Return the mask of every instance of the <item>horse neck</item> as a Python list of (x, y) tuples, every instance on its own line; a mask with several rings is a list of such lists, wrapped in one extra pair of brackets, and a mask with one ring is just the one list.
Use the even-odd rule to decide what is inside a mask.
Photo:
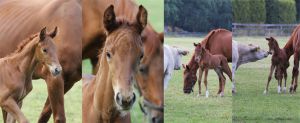
[(277, 42), (274, 42), (275, 46), (274, 48), (273, 46), (274, 54), (274, 55), (278, 55), (281, 50)]
[[(96, 79), (92, 86), (96, 86), (95, 88), (93, 100), (94, 100), (93, 106), (97, 108), (95, 110), (99, 112), (100, 113), (113, 113), (111, 112), (102, 112), (105, 111), (111, 111), (112, 108), (113, 110), (114, 104), (114, 98), (113, 100), (114, 94), (112, 84), (112, 80), (109, 69), (108, 64), (105, 57), (105, 54), (101, 54), (101, 57), (99, 69), (96, 75)], [(108, 109), (110, 110), (107, 110)], [(100, 116), (101, 118), (101, 115)]]
[(211, 59), (212, 55), (208, 50), (205, 50), (204, 54), (202, 54), (201, 60), (203, 60), (208, 61), (206, 60)]
[(195, 53), (192, 57), (192, 58), (189, 63), (188, 66), (190, 67), (190, 71), (194, 73), (195, 75), (197, 72), (197, 70), (199, 67), (198, 63), (195, 61)]
[(35, 54), (35, 50), (38, 43), (37, 40), (32, 39), (35, 41), (31, 41), (26, 44), (20, 52), (17, 52), (10, 57), (10, 61), (14, 63), (14, 65), (18, 66), (21, 72), (23, 72), (25, 74), (32, 74), (38, 62), (36, 59)]
[(289, 40), (286, 44), (283, 49), (285, 52), (288, 58), (289, 59), (292, 54), (293, 56), (294, 51), (293, 48), (293, 42), (294, 36), (292, 35)]

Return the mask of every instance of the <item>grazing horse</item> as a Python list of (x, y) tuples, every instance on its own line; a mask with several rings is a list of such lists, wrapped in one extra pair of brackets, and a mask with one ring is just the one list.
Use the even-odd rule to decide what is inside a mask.
[[(137, 79), (136, 86), (142, 97), (140, 102), (145, 115), (147, 116), (151, 122), (163, 122), (163, 90), (163, 38), (164, 38), (163, 33), (157, 33), (152, 27), (149, 22), (142, 33), (142, 37), (144, 53), (144, 57), (141, 62), (139, 72), (136, 78)], [(93, 1), (87, 0), (82, 1), (83, 16), (82, 20), (83, 22), (83, 33), (82, 37), (83, 41), (82, 46), (82, 53), (83, 59), (90, 59), (92, 63), (93, 67), (93, 73), (95, 73), (99, 67), (97, 67), (98, 57), (98, 49), (101, 49), (104, 45), (106, 37), (105, 30), (103, 23), (98, 23), (103, 21), (103, 16), (105, 8), (112, 4), (115, 8), (116, 17), (124, 18), (129, 21), (136, 21), (136, 14), (138, 11), (138, 6), (131, 0), (97, 0)]]
[(175, 70), (180, 70), (181, 62), (181, 57), (187, 55), (188, 53), (188, 51), (182, 50), (176, 47), (172, 47), (168, 45), (164, 44), (164, 89), (166, 89), (169, 81), (171, 79), (171, 75), (174, 69)]
[(292, 74), (292, 79), (290, 89), (290, 93), (295, 93), (297, 88), (298, 81), (299, 69), (300, 45), (300, 25), (298, 25), (294, 30), (290, 38), (286, 44), (283, 49), (285, 50), (288, 60), (294, 53), (294, 64)]
[(135, 79), (135, 77), (139, 69), (140, 62), (143, 58), (143, 50), (142, 46), (141, 33), (145, 27), (147, 23), (147, 13), (146, 9), (142, 6), (140, 6), (136, 18), (136, 22), (129, 22), (122, 19), (118, 20), (115, 14), (113, 4), (106, 9), (104, 15), (103, 24), (107, 31), (108, 35), (107, 35), (105, 44), (102, 52), (99, 56), (100, 58), (98, 71), (95, 78), (90, 83), (86, 84), (83, 88), (83, 122), (86, 123), (109, 123), (130, 122), (130, 115), (128, 111), (130, 110), (136, 98), (135, 94), (133, 91), (133, 86)]
[[(232, 34), (230, 31), (223, 29), (217, 29), (210, 31), (208, 35), (205, 37), (201, 43), (202, 46), (206, 49), (212, 54), (220, 54), (226, 57), (228, 62), (231, 62), (232, 60)], [(196, 77), (197, 70), (199, 67), (198, 63), (195, 60), (195, 56), (193, 55), (191, 59), (188, 64), (189, 65), (183, 65), (184, 71), (184, 81), (183, 92), (188, 94), (192, 92), (193, 88), (197, 80), (197, 75)], [(205, 69), (204, 83), (208, 83), (207, 82), (208, 69)], [(232, 90), (233, 94), (235, 91), (235, 85), (233, 82), (233, 86)], [(199, 83), (201, 83), (201, 81), (199, 78)]]
[(43, 110), (38, 121), (40, 123), (44, 123), (48, 121), (53, 111), (53, 121), (56, 123), (65, 123), (64, 98), (64, 93), (70, 90), (75, 83), (81, 79), (82, 59), (82, 31), (82, 16), (80, 2), (79, 0), (3, 0), (0, 3), (0, 33), (0, 55), (1, 58), (13, 52), (21, 42), (24, 39), (28, 37), (32, 34), (38, 32), (45, 26), (49, 28), (59, 27), (59, 34), (54, 42), (57, 48), (57, 53), (63, 72), (62, 70), (61, 76), (54, 77), (44, 68), (48, 67), (39, 63), (34, 72), (33, 79), (37, 79), (41, 78), (46, 81), (48, 97)]
[(245, 45), (238, 43), (237, 42), (233, 40), (232, 43), (232, 80), (233, 78), (232, 82), (235, 83), (235, 73), (239, 66), (243, 64), (245, 64), (251, 62), (256, 62), (254, 61), (260, 60), (266, 58), (269, 54), (270, 53), (262, 49), (258, 46), (256, 46), (252, 44)]
[(282, 85), (282, 80), (284, 76), (284, 82), (285, 82), (284, 86), (283, 91), (286, 92), (286, 87), (287, 73), (287, 69), (289, 66), (289, 61), (287, 55), (285, 51), (285, 49), (280, 49), (280, 48), (275, 38), (271, 37), (270, 38), (266, 38), (267, 42), (268, 40), (269, 51), (272, 55), (270, 71), (268, 78), (268, 79), (264, 93), (265, 95), (268, 91), (268, 87), (272, 77), (272, 75), (275, 68), (275, 79), (278, 80), (278, 93), (281, 93)]
[[(218, 95), (219, 93), (222, 98), (224, 95), (225, 81), (226, 79), (224, 75), (223, 74), (224, 71), (226, 73), (232, 82), (232, 74), (230, 69), (228, 65), (227, 59), (225, 56), (217, 54), (215, 55), (213, 55), (207, 50), (203, 47), (202, 47), (200, 43), (198, 44), (194, 43), (195, 49), (195, 60), (199, 65), (199, 77), (198, 79), (200, 80), (198, 84), (199, 84), (199, 96), (201, 92), (201, 81), (204, 68), (205, 69), (214, 69), (217, 74), (219, 78), (219, 84), (221, 87), (220, 89), (219, 87)], [(205, 81), (206, 93), (206, 97), (210, 96), (209, 95), (207, 84), (207, 81)]]
[(46, 33), (46, 28), (43, 28), (39, 34), (36, 34), (25, 40), (19, 45), (17, 50), (13, 53), (5, 57), (0, 59), (0, 72), (1, 70), (0, 79), (0, 91), (1, 89), (0, 100), (1, 100), (0, 105), (2, 109), (4, 122), (15, 122), (7, 120), (14, 120), (9, 118), (10, 115), (20, 123), (29, 123), (29, 122), (21, 111), (22, 101), (26, 96), (32, 89), (32, 76), (35, 69), (38, 64), (39, 63), (44, 65), (46, 70), (53, 75), (53, 77), (58, 76), (62, 69), (57, 57), (56, 52), (56, 48), (53, 39), (56, 35), (57, 31), (56, 27), (53, 32), (49, 33), (50, 34)]

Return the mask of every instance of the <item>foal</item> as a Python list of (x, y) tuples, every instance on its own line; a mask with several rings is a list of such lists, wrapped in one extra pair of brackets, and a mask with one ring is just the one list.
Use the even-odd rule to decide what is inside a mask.
[[(227, 59), (225, 56), (221, 55), (213, 55), (207, 50), (203, 47), (202, 47), (200, 43), (198, 44), (194, 43), (195, 49), (195, 60), (199, 65), (199, 87), (199, 96), (201, 92), (201, 82), (203, 71), (203, 70), (208, 69), (214, 69), (217, 74), (219, 78), (219, 88), (218, 95), (219, 93), (222, 98), (224, 96), (224, 92), (225, 82), (226, 79), (222, 72), (224, 72), (227, 74), (231, 81), (232, 81), (232, 74), (230, 69), (228, 65)], [(204, 82), (206, 89), (206, 96), (207, 98), (209, 94), (207, 86), (207, 82), (205, 79)], [(205, 77), (206, 79), (206, 76)]]
[(270, 38), (266, 38), (267, 42), (268, 40), (269, 52), (272, 53), (271, 65), (270, 72), (268, 78), (268, 79), (264, 93), (265, 95), (268, 91), (269, 82), (271, 81), (271, 80), (274, 69), (275, 69), (275, 78), (278, 82), (278, 93), (281, 93), (282, 85), (282, 78), (284, 77), (285, 84), (283, 90), (285, 94), (286, 90), (286, 86), (287, 74), (287, 69), (289, 66), (289, 62), (288, 58), (284, 49), (280, 49), (280, 48), (275, 38), (271, 37)]
[(147, 13), (146, 9), (142, 6), (140, 6), (135, 22), (128, 22), (124, 20), (117, 20), (115, 14), (113, 4), (105, 10), (103, 22), (104, 26), (107, 31), (107, 35), (105, 44), (101, 54), (99, 56), (99, 62), (100, 62), (97, 74), (89, 83), (84, 83), (83, 92), (83, 123), (109, 123), (126, 122), (130, 122), (130, 116), (129, 111), (135, 101), (136, 97), (135, 93), (133, 91), (133, 85), (139, 68), (140, 62), (143, 57), (143, 52), (142, 45), (141, 34), (147, 23)]
[(32, 89), (32, 75), (37, 64), (40, 63), (44, 65), (47, 70), (52, 73), (53, 76), (58, 76), (62, 69), (56, 54), (56, 48), (53, 42), (53, 38), (55, 37), (57, 32), (57, 27), (50, 34), (46, 33), (46, 28), (43, 28), (39, 34), (40, 35), (36, 34), (21, 43), (16, 51), (10, 55), (1, 59), (0, 60), (0, 105), (2, 109), (3, 114), (4, 122), (6, 122), (8, 113), (14, 117), (19, 123), (28, 123), (28, 121), (24, 115), (21, 111), (21, 107), (22, 101), (25, 97)]

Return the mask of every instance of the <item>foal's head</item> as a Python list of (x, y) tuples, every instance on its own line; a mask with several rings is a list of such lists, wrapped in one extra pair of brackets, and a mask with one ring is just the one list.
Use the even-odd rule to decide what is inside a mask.
[(53, 40), (57, 33), (57, 27), (55, 27), (55, 28), (52, 32), (48, 33), (47, 34), (46, 27), (42, 29), (39, 35), (39, 42), (35, 50), (35, 53), (37, 61), (45, 66), (52, 74), (54, 76), (58, 75), (62, 70), (62, 68), (59, 62), (57, 55), (56, 47)]
[(271, 37), (265, 39), (268, 41), (269, 51), (269, 53), (272, 54), (276, 51), (275, 50), (279, 48), (279, 46), (275, 38)]
[(199, 63), (202, 57), (206, 52), (205, 48), (200, 45), (202, 44), (198, 43), (199, 44), (194, 43), (195, 49), (195, 55), (194, 53), (195, 57), (195, 61)]
[(114, 99), (118, 108), (121, 110), (129, 110), (132, 106), (135, 101), (136, 97), (133, 91), (133, 86), (137, 72), (140, 62), (143, 57), (143, 51), (142, 46), (141, 33), (145, 27), (147, 23), (147, 12), (143, 6), (139, 6), (139, 11), (136, 18), (136, 21), (131, 23), (123, 20), (119, 21), (116, 18), (113, 5), (110, 5), (104, 13), (104, 25), (106, 29), (108, 34), (106, 40), (105, 46), (103, 52), (107, 61), (109, 69), (109, 76), (111, 77), (114, 94)]

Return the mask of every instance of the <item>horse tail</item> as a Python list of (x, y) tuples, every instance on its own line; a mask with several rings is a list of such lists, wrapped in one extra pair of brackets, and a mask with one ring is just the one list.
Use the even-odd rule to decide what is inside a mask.
[(222, 57), (221, 63), (221, 67), (222, 66), (224, 71), (230, 79), (232, 82), (232, 73), (228, 64), (227, 59), (228, 58)]

